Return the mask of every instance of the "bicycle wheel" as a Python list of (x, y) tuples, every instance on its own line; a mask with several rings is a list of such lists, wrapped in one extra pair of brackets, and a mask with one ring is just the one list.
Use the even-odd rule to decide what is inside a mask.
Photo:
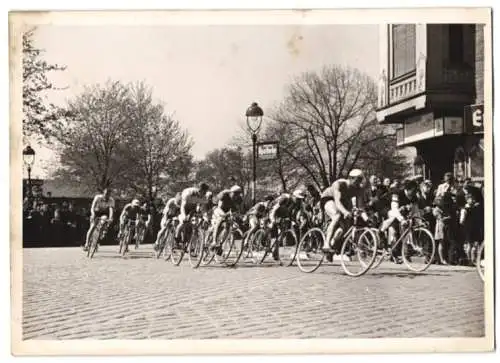
[(382, 246), (380, 242), (380, 237), (379, 233), (382, 233), (376, 228), (372, 228), (371, 230), (377, 238), (377, 254), (375, 260), (370, 268), (375, 269), (380, 266), (381, 263), (385, 260), (386, 256), (385, 246)]
[(476, 264), (476, 268), (481, 279), (484, 283), (485, 278), (484, 275), (484, 263), (485, 263), (483, 254), (484, 252), (484, 242), (482, 242), (477, 253)]
[(231, 232), (230, 228), (222, 228), (217, 238), (218, 246), (220, 246), (219, 250), (214, 252), (214, 256), (216, 263), (221, 264), (225, 263), (226, 260), (229, 256), (231, 252), (233, 245), (233, 240), (231, 237)]
[(201, 234), (199, 230), (195, 229), (192, 234), (190, 241), (188, 245), (188, 259), (190, 264), (192, 268), (198, 268), (203, 258), (204, 251), (203, 244), (203, 239)]
[(255, 232), (257, 232), (257, 230), (256, 230), (251, 233), (247, 233), (244, 244), (243, 259), (244, 261), (249, 260), (247, 259), (253, 260), (254, 255), (253, 244), (254, 244)]
[(311, 273), (317, 270), (322, 263), (325, 257), (322, 249), (326, 238), (323, 232), (320, 228), (313, 228), (308, 231), (305, 234), (298, 245), (296, 256), (298, 266), (301, 271), (307, 273)]
[(342, 245), (340, 255), (342, 268), (347, 275), (354, 277), (360, 276), (366, 273), (371, 267), (377, 256), (377, 238), (370, 228), (362, 228), (353, 236), (350, 234), (344, 241)]
[(201, 263), (204, 267), (205, 266), (209, 265), (214, 260), (215, 254), (213, 250), (209, 248), (213, 238), (213, 233), (211, 229), (205, 233), (203, 246), (204, 252), (203, 258)]
[(123, 241), (123, 245), (121, 249), (121, 256), (124, 257), (127, 252), (128, 246), (132, 238), (132, 234), (130, 228), (127, 228), (125, 234), (124, 232)]
[(411, 271), (418, 272), (423, 272), (430, 266), (434, 258), (435, 250), (435, 241), (430, 231), (423, 227), (416, 227), (410, 231), (402, 242), (402, 257), (405, 264)]
[(237, 229), (233, 229), (228, 239), (230, 239), (232, 247), (224, 263), (229, 267), (235, 266), (239, 261), (243, 253), (244, 246), (245, 236), (241, 230)]
[(171, 258), (172, 250), (172, 248), (174, 240), (175, 231), (174, 229), (171, 229), (167, 230), (165, 238), (164, 236), (163, 256), (164, 260), (167, 261)]
[(280, 235), (277, 243), (279, 243), (279, 252), (280, 262), (281, 260), (284, 266), (290, 266), (295, 262), (298, 246), (298, 239), (296, 234), (293, 229), (288, 229)]
[(93, 258), (94, 255), (97, 248), (98, 241), (100, 233), (100, 226), (96, 226), (96, 227), (92, 236), (91, 242), (87, 252), (87, 257), (92, 258)]
[(266, 258), (271, 249), (271, 242), (268, 235), (267, 231), (263, 229), (260, 229), (255, 232), (253, 240), (253, 244), (252, 249), (253, 247), (254, 261), (258, 264), (262, 264)]
[(138, 249), (143, 240), (145, 233), (145, 228), (141, 226), (136, 234), (136, 249)]
[(156, 258), (159, 259), (163, 252), (164, 251), (166, 239), (168, 231), (165, 231), (162, 237), (159, 241), (157, 249), (155, 252)]

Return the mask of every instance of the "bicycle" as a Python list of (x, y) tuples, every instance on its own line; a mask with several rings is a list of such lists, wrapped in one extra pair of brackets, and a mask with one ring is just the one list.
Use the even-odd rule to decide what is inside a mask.
[(279, 231), (277, 236), (271, 244), (271, 232), (268, 223), (264, 223), (264, 227), (259, 228), (248, 240), (249, 249), (251, 254), (260, 255), (260, 258), (255, 258), (254, 261), (258, 264), (262, 264), (266, 258), (268, 254), (278, 248), (278, 260), (282, 266), (291, 266), (296, 258), (298, 243), (297, 244), (298, 239), (295, 231), (295, 227), (289, 218), (282, 218), (279, 222), (277, 227)]
[(98, 244), (105, 238), (109, 224), (107, 216), (103, 215), (98, 219), (92, 235), (90, 245), (87, 252), (87, 257), (92, 259), (94, 255), (98, 248)]
[(171, 256), (171, 249), (173, 237), (175, 234), (175, 230), (179, 222), (176, 216), (175, 218), (170, 219), (167, 223), (166, 229), (162, 237), (160, 238), (158, 247), (156, 251), (156, 258), (158, 259), (163, 255), (165, 261), (169, 260)]
[(146, 233), (146, 226), (145, 222), (139, 219), (138, 220), (136, 225), (135, 236), (136, 245), (135, 243), (135, 249), (138, 249), (140, 244), (144, 242)]
[(204, 241), (203, 251), (207, 253), (204, 257), (202, 262), (205, 266), (210, 264), (215, 259), (216, 262), (220, 264), (224, 264), (229, 267), (235, 266), (239, 261), (243, 253), (246, 234), (242, 232), (241, 228), (234, 215), (230, 214), (222, 221), (219, 227), (219, 232), (217, 236), (218, 248), (211, 248), (209, 247), (213, 239), (213, 231), (208, 232)]
[[(412, 271), (417, 272), (423, 272), (431, 265), (434, 259), (436, 251), (435, 241), (431, 233), (428, 229), (428, 222), (422, 218), (417, 216), (413, 216), (408, 219), (408, 224), (406, 228), (400, 232), (400, 237), (390, 247), (380, 246), (377, 252), (377, 258), (375, 262), (371, 267), (373, 269), (378, 267), (386, 257), (393, 256), (393, 252), (399, 244), (402, 244), (401, 252), (401, 256), (405, 265)], [(379, 234), (380, 232), (377, 228), (377, 240), (380, 240)], [(424, 237), (428, 239), (426, 243), (421, 242)], [(421, 268), (416, 267), (420, 262)], [(415, 266), (411, 263), (417, 261)]]
[(138, 223), (134, 220), (129, 220), (125, 223), (123, 232), (120, 239), (119, 250), (119, 254), (123, 257), (125, 256), (128, 251), (128, 247), (132, 240), (134, 231), (135, 224)]
[[(358, 277), (366, 273), (374, 262), (376, 257), (378, 241), (371, 228), (360, 223), (360, 217), (361, 211), (357, 209), (352, 210), (353, 217), (349, 227), (342, 236), (342, 245), (340, 249), (341, 265), (346, 274), (353, 277)], [(302, 238), (297, 249), (297, 263), (300, 270), (306, 273), (311, 273), (317, 270), (323, 262), (326, 256), (323, 248), (326, 237), (322, 228), (314, 227), (307, 231)], [(361, 267), (360, 271), (355, 271), (351, 262), (357, 262), (350, 259), (355, 256)], [(316, 257), (317, 261), (315, 263), (312, 257)], [(349, 257), (348, 262), (343, 256)]]
[(188, 253), (188, 260), (193, 268), (197, 268), (200, 264), (203, 257), (203, 253), (202, 242), (204, 238), (204, 234), (200, 227), (203, 221), (201, 217), (196, 215), (192, 215), (185, 221), (181, 227), (180, 234), (180, 242), (175, 241), (175, 230), (170, 239), (172, 240), (171, 255), (171, 260), (174, 265), (178, 266), (181, 262), (185, 254)]

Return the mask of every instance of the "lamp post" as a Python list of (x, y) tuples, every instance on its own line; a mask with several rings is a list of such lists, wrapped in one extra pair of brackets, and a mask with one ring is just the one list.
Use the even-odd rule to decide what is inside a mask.
[(27, 145), (23, 151), (23, 161), (27, 168), (28, 176), (28, 198), (30, 202), (32, 198), (32, 190), (31, 175), (31, 171), (33, 164), (34, 166), (35, 158), (35, 152), (31, 147), (30, 145)]
[(252, 177), (252, 201), (254, 205), (256, 201), (256, 153), (257, 135), (259, 131), (262, 124), (262, 118), (264, 114), (262, 109), (258, 105), (255, 101), (250, 106), (246, 111), (246, 119), (248, 128), (251, 134), (252, 139), (253, 161), (252, 166), (253, 170)]

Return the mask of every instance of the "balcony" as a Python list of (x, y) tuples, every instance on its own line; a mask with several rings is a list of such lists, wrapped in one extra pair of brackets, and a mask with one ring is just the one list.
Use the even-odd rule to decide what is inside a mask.
[(391, 81), (391, 84), (389, 88), (389, 103), (393, 104), (413, 96), (417, 93), (417, 80), (415, 72), (412, 72), (411, 74), (401, 79), (396, 79)]

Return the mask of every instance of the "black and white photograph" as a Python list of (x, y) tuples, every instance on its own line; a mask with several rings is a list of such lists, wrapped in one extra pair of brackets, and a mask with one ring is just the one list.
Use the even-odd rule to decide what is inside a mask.
[(11, 180), (12, 350), (15, 355), (133, 353), (183, 354), (204, 352), (233, 353), (492, 351), (494, 347), (492, 44), (490, 8), (449, 11), (407, 9), (404, 16), (382, 10), (278, 11), (79, 12), (9, 13), (11, 98)]

